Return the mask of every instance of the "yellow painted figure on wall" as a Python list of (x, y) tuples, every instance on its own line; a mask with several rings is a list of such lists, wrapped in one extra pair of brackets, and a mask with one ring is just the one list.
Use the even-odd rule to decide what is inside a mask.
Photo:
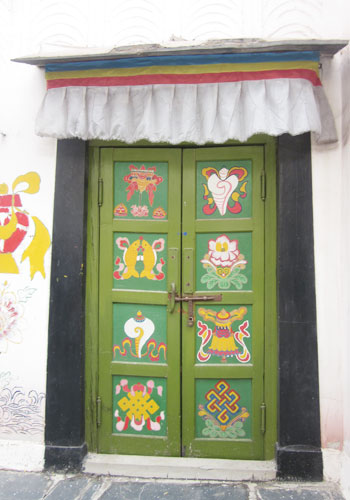
[(30, 266), (30, 275), (32, 280), (36, 272), (40, 272), (45, 279), (44, 258), (51, 242), (49, 233), (39, 218), (29, 215), (22, 207), (21, 197), (19, 193), (36, 194), (40, 188), (40, 176), (35, 172), (30, 172), (16, 178), (12, 185), (12, 193), (10, 193), (7, 184), (0, 184), (0, 273), (8, 273), (19, 274), (18, 264), (14, 258), (13, 254), (24, 241), (29, 229), (30, 219), (34, 222), (35, 231), (31, 241), (24, 250), (22, 255), (21, 262), (28, 258)]

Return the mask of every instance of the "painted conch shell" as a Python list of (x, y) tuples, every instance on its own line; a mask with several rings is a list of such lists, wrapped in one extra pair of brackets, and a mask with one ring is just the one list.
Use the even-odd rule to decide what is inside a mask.
[(146, 342), (151, 337), (154, 332), (155, 328), (154, 323), (150, 319), (143, 316), (141, 311), (138, 311), (135, 317), (127, 320), (124, 325), (124, 331), (126, 335), (130, 338), (135, 339), (135, 349), (137, 357), (140, 358), (142, 357), (142, 349)]
[(220, 215), (225, 215), (227, 207), (228, 202), (231, 195), (236, 188), (239, 181), (237, 176), (232, 173), (229, 177), (228, 174), (229, 170), (226, 168), (219, 169), (218, 176), (215, 172), (211, 174), (208, 180), (208, 188), (212, 195), (216, 205), (219, 211)]

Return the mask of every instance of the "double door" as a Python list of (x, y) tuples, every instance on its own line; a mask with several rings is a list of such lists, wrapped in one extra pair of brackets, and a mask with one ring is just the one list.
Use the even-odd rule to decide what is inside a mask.
[(101, 408), (97, 440), (99, 453), (254, 459), (264, 459), (264, 432), (265, 390), (264, 386), (265, 310), (265, 173), (264, 149), (261, 145), (187, 149), (171, 148), (101, 148), (100, 181), (103, 186), (103, 202), (100, 207), (99, 290), (98, 391)]

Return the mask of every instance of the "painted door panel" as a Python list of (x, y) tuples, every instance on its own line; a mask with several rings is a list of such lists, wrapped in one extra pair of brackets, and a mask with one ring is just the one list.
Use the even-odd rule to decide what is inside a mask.
[[(102, 400), (101, 426), (98, 431), (98, 451), (102, 453), (261, 459), (263, 455), (263, 436), (261, 432), (260, 409), (264, 394), (264, 205), (261, 196), (261, 181), (264, 170), (264, 148), (260, 146), (191, 149), (169, 148), (102, 148), (100, 175), (104, 186), (104, 197), (100, 212), (99, 390)], [(194, 324), (188, 327), (189, 303), (177, 301), (173, 308), (169, 303), (171, 290), (176, 291), (178, 297), (189, 295), (222, 295), (222, 301), (193, 302)]]
[(249, 147), (192, 149), (184, 152), (183, 163), (183, 229), (185, 245), (193, 250), (194, 269), (191, 284), (185, 272), (182, 277), (184, 287), (191, 288), (191, 292), (199, 295), (220, 292), (223, 300), (219, 303), (197, 303), (195, 307), (195, 327), (188, 327), (186, 319), (187, 303), (182, 322), (182, 366), (183, 400), (182, 439), (184, 452), (188, 456), (225, 458), (263, 459), (263, 437), (260, 427), (260, 406), (263, 400), (264, 292), (264, 204), (260, 195), (260, 184), (264, 166), (264, 151), (261, 146)]
[(177, 196), (181, 189), (181, 150), (155, 149), (102, 149), (101, 174), (104, 187), (104, 198), (100, 213), (100, 352), (99, 356), (100, 388), (102, 403), (101, 425), (99, 429), (99, 451), (106, 453), (180, 455), (180, 333), (178, 317), (167, 314), (169, 282), (180, 285), (180, 269), (178, 263), (178, 250), (180, 246), (181, 199)]

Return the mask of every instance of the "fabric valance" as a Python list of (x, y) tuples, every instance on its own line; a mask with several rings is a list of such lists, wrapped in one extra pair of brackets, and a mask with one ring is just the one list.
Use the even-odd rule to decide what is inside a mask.
[(47, 92), (37, 118), (36, 130), (39, 135), (60, 138), (119, 140), (129, 143), (144, 139), (154, 142), (177, 144), (185, 141), (200, 144), (209, 142), (222, 143), (229, 139), (245, 141), (254, 134), (263, 133), (275, 136), (285, 133), (296, 135), (309, 131), (315, 132), (317, 142), (332, 142), (336, 140), (334, 120), (319, 78), (319, 53), (313, 51), (286, 52), (203, 54), (167, 55), (143, 57), (136, 57), (50, 64), (46, 65)]

